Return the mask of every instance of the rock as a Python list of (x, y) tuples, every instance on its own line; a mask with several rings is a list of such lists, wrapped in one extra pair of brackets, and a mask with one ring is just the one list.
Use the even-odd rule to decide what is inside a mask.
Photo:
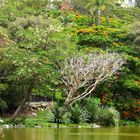
[(1, 119), (0, 118), (0, 123), (4, 123), (5, 122)]
[(67, 128), (67, 126), (61, 126), (61, 128)]
[(37, 114), (33, 112), (32, 115), (33, 117), (37, 117)]
[(14, 128), (25, 128), (25, 125), (16, 125), (14, 126), (12, 127)]
[(46, 104), (44, 103), (41, 104), (42, 107), (46, 107)]
[(95, 124), (91, 124), (91, 127), (96, 128), (100, 128), (101, 126), (94, 123)]
[(40, 128), (42, 127), (38, 125), (36, 126), (34, 127), (36, 128)]
[(44, 111), (44, 109), (42, 108), (39, 110)]
[(7, 124), (3, 125), (3, 128), (10, 128), (10, 125), (5, 125)]

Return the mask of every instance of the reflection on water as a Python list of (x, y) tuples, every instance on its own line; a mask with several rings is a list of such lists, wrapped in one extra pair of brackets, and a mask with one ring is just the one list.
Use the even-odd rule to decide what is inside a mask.
[(0, 138), (4, 138), (3, 128), (0, 128)]
[(118, 127), (114, 128), (85, 128), (62, 128), (58, 129), (52, 128), (44, 128), (40, 129), (40, 128), (37, 129), (33, 128), (15, 129), (4, 129), (0, 128), (0, 140), (140, 140), (140, 127)]

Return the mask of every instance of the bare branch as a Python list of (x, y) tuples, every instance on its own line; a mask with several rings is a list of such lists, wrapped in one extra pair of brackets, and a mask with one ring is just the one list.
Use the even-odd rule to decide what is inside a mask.
[[(119, 54), (115, 53), (106, 53), (104, 54), (87, 54), (83, 56), (78, 56), (71, 58), (66, 59), (60, 71), (62, 76), (62, 80), (64, 83), (66, 87), (67, 91), (67, 97), (65, 103), (67, 104), (71, 104), (79, 100), (84, 98), (90, 94), (96, 89), (97, 85), (98, 85), (106, 80), (111, 76), (117, 72), (125, 62), (125, 61)], [(78, 95), (77, 96), (77, 91), (81, 88), (83, 88), (83, 86), (85, 90), (81, 93)]]

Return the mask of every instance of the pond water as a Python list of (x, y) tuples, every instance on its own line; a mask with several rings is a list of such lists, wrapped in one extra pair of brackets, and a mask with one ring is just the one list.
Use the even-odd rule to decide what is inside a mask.
[(140, 140), (140, 127), (116, 127), (114, 128), (58, 128), (60, 129), (54, 128), (34, 128), (10, 129), (4, 129), (0, 128), (0, 140)]

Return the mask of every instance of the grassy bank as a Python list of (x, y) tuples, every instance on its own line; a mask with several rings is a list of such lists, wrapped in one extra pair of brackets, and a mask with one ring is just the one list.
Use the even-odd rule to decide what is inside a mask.
[[(47, 121), (47, 112), (45, 111), (36, 111), (35, 114), (36, 112), (36, 116), (28, 117), (27, 116), (19, 117), (13, 122), (9, 119), (11, 118), (3, 118), (4, 122), (5, 123), (0, 123), (5, 125), (19, 126), (20, 128), (20, 124), (22, 126), (24, 125), (26, 127), (31, 127), (46, 128), (50, 127), (55, 128), (57, 127), (57, 124), (56, 123), (52, 123)], [(63, 128), (68, 127), (89, 128), (95, 127), (91, 124), (85, 123), (76, 124), (68, 123), (66, 124), (60, 124), (59, 126)], [(138, 126), (140, 125), (140, 121), (132, 121), (124, 120), (120, 120), (119, 126)]]

